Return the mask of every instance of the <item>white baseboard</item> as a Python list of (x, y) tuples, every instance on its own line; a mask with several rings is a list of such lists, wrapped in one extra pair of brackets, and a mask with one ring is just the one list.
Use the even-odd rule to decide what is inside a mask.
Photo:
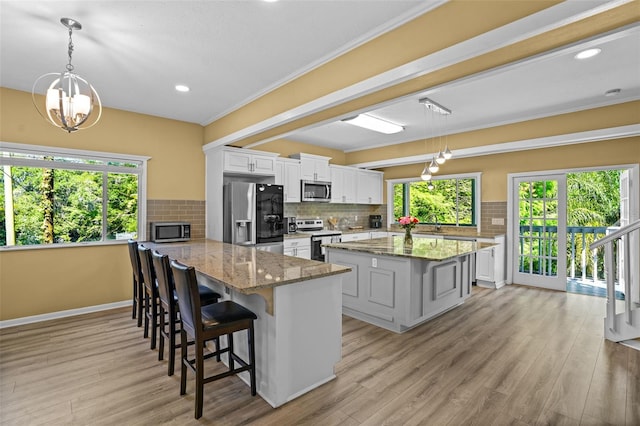
[(86, 307), (37, 315), (19, 318), (8, 320), (0, 321), (0, 329), (33, 323), (73, 316), (123, 307), (131, 306), (133, 300), (126, 300), (124, 301), (111, 303)]

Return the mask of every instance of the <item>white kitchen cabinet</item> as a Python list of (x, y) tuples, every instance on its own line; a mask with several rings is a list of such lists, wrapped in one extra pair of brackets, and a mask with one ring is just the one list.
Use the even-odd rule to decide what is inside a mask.
[(481, 238), (477, 239), (478, 244), (482, 242), (497, 244), (495, 246), (480, 250), (476, 253), (475, 268), (476, 285), (480, 287), (491, 288), (497, 289), (505, 285), (505, 236), (501, 235), (494, 238)]
[(382, 196), (383, 174), (382, 172), (361, 169), (357, 169), (357, 204), (382, 204)]
[(223, 169), (224, 173), (228, 173), (250, 175), (256, 175), (275, 176), (276, 172), (276, 161), (277, 153), (272, 153), (235, 148), (226, 148), (224, 152)]
[(356, 204), (357, 180), (356, 176), (357, 170), (356, 168), (348, 167), (344, 166), (330, 165), (331, 179), (332, 186), (331, 191), (331, 203), (345, 203)]
[(370, 233), (368, 232), (360, 232), (356, 233), (350, 233), (342, 234), (341, 238), (341, 242), (346, 242), (364, 240), (370, 239)]
[(311, 243), (310, 238), (285, 238), (284, 241), (284, 251), (283, 251), (285, 255), (297, 257), (307, 259), (311, 259)]
[(275, 184), (283, 185), (284, 189), (284, 202), (289, 203), (302, 201), (301, 200), (300, 169), (300, 163), (298, 160), (282, 158), (278, 158), (276, 161), (276, 173)]
[(384, 231), (371, 231), (370, 233), (370, 237), (371, 239), (378, 238), (387, 237), (385, 236), (391, 235), (388, 232)]
[(289, 155), (292, 158), (300, 160), (300, 180), (331, 182), (331, 173), (329, 163), (330, 157), (326, 157), (302, 153)]

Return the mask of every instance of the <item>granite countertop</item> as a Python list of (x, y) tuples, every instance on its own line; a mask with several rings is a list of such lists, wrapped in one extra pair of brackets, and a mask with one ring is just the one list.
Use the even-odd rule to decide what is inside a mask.
[(404, 236), (401, 235), (350, 242), (325, 244), (324, 247), (360, 252), (368, 253), (376, 255), (383, 255), (418, 258), (428, 260), (440, 261), (463, 255), (472, 253), (482, 249), (494, 246), (494, 244), (488, 243), (478, 243), (474, 241), (453, 240), (449, 240), (442, 238), (431, 238), (425, 237), (413, 238), (413, 245), (409, 247), (404, 246)]
[(184, 264), (195, 267), (197, 271), (243, 293), (249, 294), (259, 290), (342, 273), (350, 271), (348, 267), (283, 255), (213, 240), (203, 240), (174, 243), (160, 243), (142, 242), (144, 246), (158, 251)]
[[(423, 235), (443, 237), (456, 237), (473, 239), (480, 238), (492, 239), (498, 236), (504, 235), (504, 232), (489, 231), (477, 232), (476, 228), (456, 227), (452, 227), (446, 226), (437, 231), (433, 226), (426, 226), (421, 228), (416, 228), (411, 233), (415, 235)], [(335, 230), (344, 234), (348, 234), (374, 232), (385, 232), (404, 233), (404, 230), (400, 228), (368, 228), (364, 228)], [(313, 233), (299, 231), (298, 232), (284, 235), (284, 239), (297, 238), (305, 238), (310, 237)]]

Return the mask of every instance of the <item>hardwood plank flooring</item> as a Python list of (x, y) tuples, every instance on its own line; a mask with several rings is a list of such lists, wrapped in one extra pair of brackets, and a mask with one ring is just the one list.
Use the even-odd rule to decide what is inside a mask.
[[(0, 425), (184, 425), (195, 424), (244, 425), (511, 425), (640, 425), (640, 352), (602, 339), (605, 299), (514, 285), (497, 290), (474, 288), (474, 295), (463, 305), (423, 325), (401, 335), (343, 316), (343, 358), (336, 368), (336, 379), (275, 410), (259, 397), (251, 397), (247, 385), (234, 376), (205, 386), (203, 419), (194, 420), (194, 376), (189, 376), (186, 396), (179, 396), (179, 369), (173, 377), (166, 376), (166, 361), (157, 361), (157, 350), (152, 350), (126, 308), (0, 330)], [(212, 372), (222, 368), (214, 362), (207, 363)]]

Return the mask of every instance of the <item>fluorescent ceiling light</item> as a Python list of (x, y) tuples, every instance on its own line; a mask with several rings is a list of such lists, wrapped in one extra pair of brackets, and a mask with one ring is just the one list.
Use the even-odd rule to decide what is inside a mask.
[(188, 86), (184, 85), (176, 85), (175, 88), (176, 91), (183, 92), (189, 92), (190, 90), (190, 88)]
[(601, 52), (601, 49), (597, 48), (591, 48), (593, 49), (588, 49), (580, 52), (573, 57), (576, 59), (585, 59), (593, 57), (597, 55)]
[(370, 130), (386, 134), (392, 134), (400, 132), (404, 130), (403, 126), (366, 114), (360, 114), (356, 116), (348, 118), (342, 120), (343, 122), (364, 128)]

